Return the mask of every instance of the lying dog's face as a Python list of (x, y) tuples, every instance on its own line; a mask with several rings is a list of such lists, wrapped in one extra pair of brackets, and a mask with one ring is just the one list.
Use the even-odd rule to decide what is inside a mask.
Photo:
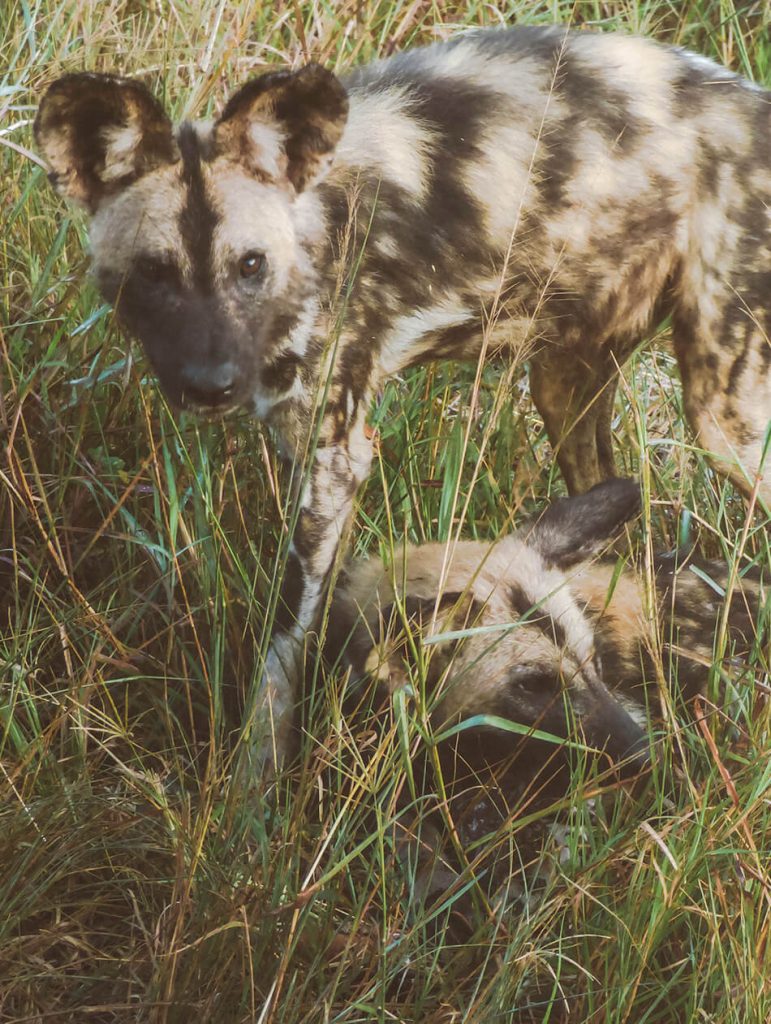
[(336, 593), (331, 618), (335, 631), (330, 647), (343, 649), (355, 674), (373, 672), (381, 684), (392, 691), (414, 676), (414, 644), (417, 639), (425, 674), (433, 722), (438, 730), (476, 715), (493, 716), (564, 738), (580, 738), (592, 748), (604, 750), (614, 760), (639, 759), (647, 748), (646, 734), (625, 701), (607, 688), (595, 647), (594, 624), (572, 593), (566, 573), (617, 531), (622, 523), (637, 511), (640, 497), (636, 484), (615, 479), (592, 489), (587, 495), (555, 503), (534, 527), (491, 546), (483, 543), (433, 544), (407, 549), (388, 572), (379, 561), (352, 562)]
[(159, 103), (140, 82), (103, 75), (79, 74), (58, 79), (43, 98), (35, 125), (36, 139), (52, 170), (51, 179), (60, 192), (92, 213), (91, 242), (97, 284), (130, 332), (140, 340), (167, 396), (177, 405), (221, 411), (242, 405), (261, 415), (292, 390), (317, 309), (318, 284), (311, 253), (325, 236), (325, 223), (313, 186), (324, 176), (347, 117), (347, 95), (334, 75), (311, 65), (296, 73), (277, 72), (254, 80), (233, 96), (216, 124), (186, 123), (175, 130)]

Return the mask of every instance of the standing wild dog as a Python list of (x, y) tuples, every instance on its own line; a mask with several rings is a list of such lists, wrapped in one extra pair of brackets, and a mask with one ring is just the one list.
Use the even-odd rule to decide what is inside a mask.
[[(771, 672), (771, 579), (738, 574), (728, 597), (729, 566), (714, 562), (694, 564), (689, 558), (654, 558), (655, 604), (649, 614), (644, 575), (627, 566), (620, 572), (617, 557), (592, 558), (639, 510), (639, 488), (634, 481), (615, 479), (595, 486), (587, 494), (557, 501), (533, 525), (493, 543), (470, 541), (407, 547), (388, 570), (378, 558), (350, 561), (336, 586), (329, 618), (328, 657), (350, 668), (355, 680), (371, 675), (380, 689), (390, 693), (412, 681), (425, 678), (425, 703), (436, 735), (481, 714), (565, 738), (576, 732), (593, 748), (603, 748), (612, 759), (639, 767), (648, 744), (642, 724), (661, 707), (657, 681), (664, 675), (686, 700), (706, 690), (713, 663), (716, 631), (726, 615), (726, 663), (736, 665), (755, 649), (762, 673)], [(531, 783), (539, 767), (533, 744), (502, 726), (480, 725), (454, 732), (465, 740), (462, 758), (454, 757), (447, 785), (453, 785), (462, 760), (465, 791), (475, 790), (469, 779), (502, 762), (495, 788), (511, 789), (511, 781)], [(665, 663), (656, 665), (656, 636)]]
[(364, 424), (371, 397), (385, 377), (431, 359), (529, 358), (531, 387), (571, 493), (581, 492), (614, 473), (610, 426), (618, 365), (654, 325), (670, 314), (688, 414), (699, 441), (745, 493), (760, 472), (760, 496), (771, 505), (771, 472), (761, 466), (771, 395), (771, 94), (698, 56), (636, 38), (539, 28), (475, 32), (358, 69), (342, 80), (317, 65), (265, 74), (239, 89), (216, 122), (172, 124), (159, 103), (139, 81), (106, 75), (70, 74), (53, 83), (41, 103), (34, 131), (58, 190), (91, 212), (91, 243), (97, 282), (129, 331), (139, 337), (170, 401), (214, 413), (244, 406), (274, 426), (288, 455), (311, 458), (286, 575), (283, 612), (266, 664), (266, 693), (280, 750), (293, 701), (303, 637), (312, 624), (357, 487), (368, 474), (373, 451)]

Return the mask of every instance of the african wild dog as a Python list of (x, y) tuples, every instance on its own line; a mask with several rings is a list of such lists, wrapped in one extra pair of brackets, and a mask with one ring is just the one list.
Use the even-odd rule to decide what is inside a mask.
[(265, 681), (280, 749), (292, 706), (304, 635), (312, 624), (357, 487), (368, 474), (373, 447), (365, 432), (366, 411), (379, 382), (408, 366), (438, 358), (529, 358), (531, 388), (571, 492), (581, 492), (614, 473), (610, 425), (618, 366), (652, 327), (670, 314), (688, 414), (700, 442), (745, 493), (759, 471), (761, 498), (771, 504), (771, 473), (760, 469), (771, 400), (771, 95), (702, 58), (638, 38), (571, 32), (555, 27), (474, 32), (358, 69), (341, 80), (317, 65), (265, 74), (239, 89), (216, 122), (173, 125), (159, 103), (141, 82), (107, 75), (70, 74), (53, 83), (43, 98), (34, 129), (57, 189), (92, 213), (91, 240), (97, 282), (127, 328), (139, 338), (169, 398), (178, 405), (219, 412), (245, 406), (273, 425), (290, 457), (313, 449), (286, 578), (283, 615), (267, 659)]
[[(727, 597), (728, 565), (686, 557), (659, 556), (654, 559), (655, 601), (649, 610), (644, 573), (627, 564), (620, 572), (617, 556), (593, 557), (639, 510), (639, 487), (631, 480), (614, 479), (595, 486), (584, 495), (556, 501), (537, 522), (494, 543), (468, 541), (411, 546), (399, 553), (390, 569), (378, 559), (351, 560), (338, 581), (329, 617), (328, 658), (350, 668), (354, 684), (370, 677), (385, 695), (409, 683), (425, 686), (425, 703), (437, 736), (475, 715), (493, 716), (566, 738), (575, 730), (590, 745), (639, 769), (649, 746), (644, 726), (661, 712), (660, 680), (668, 680), (675, 706), (705, 692), (714, 663), (723, 661), (729, 674), (741, 676), (754, 649), (761, 673), (771, 672), (771, 577), (738, 573)], [(469, 729), (463, 749), (465, 792), (472, 791), (468, 775), (478, 778), (484, 767), (504, 764), (503, 780), (531, 783), (541, 767), (533, 745), (503, 728), (478, 725)], [(726, 656), (715, 657), (715, 636), (726, 611)], [(455, 757), (450, 776), (460, 771)]]

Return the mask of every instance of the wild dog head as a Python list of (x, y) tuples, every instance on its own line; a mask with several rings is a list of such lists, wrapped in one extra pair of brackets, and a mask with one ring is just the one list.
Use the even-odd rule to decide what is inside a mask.
[(356, 676), (373, 670), (381, 685), (391, 689), (404, 685), (409, 675), (409, 653), (416, 640), (405, 640), (405, 627), (411, 621), (426, 657), (426, 681), (434, 724), (440, 728), (475, 715), (495, 716), (562, 737), (580, 734), (592, 748), (604, 749), (613, 760), (638, 760), (647, 748), (645, 733), (626, 703), (608, 690), (595, 646), (594, 625), (570, 590), (569, 573), (613, 536), (639, 509), (639, 489), (632, 481), (610, 480), (581, 496), (555, 502), (534, 525), (491, 546), (483, 543), (431, 544), (404, 551), (389, 572), (378, 560), (352, 562), (336, 592), (330, 621), (335, 629), (328, 645), (333, 652), (342, 649)]
[(347, 119), (348, 96), (336, 77), (315, 64), (294, 72), (274, 72), (249, 82), (230, 99), (217, 123), (187, 122), (175, 129), (161, 105), (141, 82), (109, 75), (73, 74), (59, 79), (45, 93), (35, 123), (36, 140), (50, 167), (50, 178), (59, 192), (91, 213), (91, 244), (98, 285), (129, 331), (139, 338), (166, 393), (174, 404), (221, 411), (241, 404), (259, 411), (292, 388), (315, 309), (317, 285), (312, 253), (323, 236), (323, 218), (313, 187), (324, 177)]

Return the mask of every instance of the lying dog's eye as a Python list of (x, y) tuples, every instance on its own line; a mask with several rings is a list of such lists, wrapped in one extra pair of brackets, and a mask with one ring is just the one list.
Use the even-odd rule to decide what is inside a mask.
[(242, 279), (253, 278), (260, 274), (265, 264), (265, 256), (257, 252), (248, 252), (239, 260), (239, 274)]
[(538, 694), (547, 694), (557, 689), (555, 675), (549, 672), (536, 670), (528, 666), (522, 666), (514, 669), (509, 676), (509, 683), (520, 690)]

